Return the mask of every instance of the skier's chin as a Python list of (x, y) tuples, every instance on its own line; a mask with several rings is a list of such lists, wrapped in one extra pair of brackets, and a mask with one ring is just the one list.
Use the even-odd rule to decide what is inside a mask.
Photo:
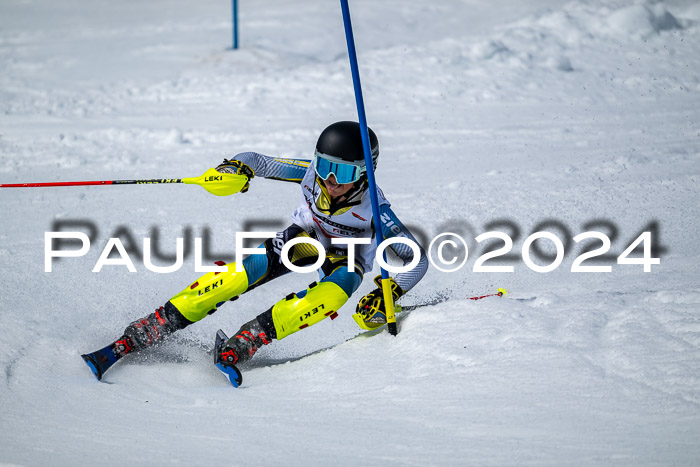
[(339, 184), (332, 180), (325, 180), (324, 184), (329, 194), (332, 198), (336, 198), (341, 196), (345, 194), (351, 188), (352, 184)]

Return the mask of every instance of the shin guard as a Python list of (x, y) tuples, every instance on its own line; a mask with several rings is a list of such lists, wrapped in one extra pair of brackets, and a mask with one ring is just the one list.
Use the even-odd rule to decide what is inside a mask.
[(207, 273), (177, 295), (169, 300), (187, 320), (194, 322), (201, 320), (206, 316), (215, 312), (226, 301), (234, 299), (248, 289), (248, 279), (245, 270), (236, 273), (236, 263), (229, 263), (227, 272), (217, 272)]
[(297, 294), (292, 293), (272, 307), (272, 319), (276, 333), (276, 338), (281, 339), (299, 330), (317, 323), (329, 316), (333, 319), (337, 316), (337, 311), (348, 300), (348, 296), (342, 288), (333, 282), (327, 281), (312, 284), (308, 289)]

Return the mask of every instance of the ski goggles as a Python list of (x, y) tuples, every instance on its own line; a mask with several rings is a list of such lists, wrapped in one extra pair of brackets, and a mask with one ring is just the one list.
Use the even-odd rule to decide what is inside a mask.
[(344, 184), (356, 182), (360, 179), (365, 170), (365, 166), (363, 161), (359, 161), (355, 163), (348, 162), (338, 158), (315, 151), (314, 168), (316, 173), (321, 179), (326, 180), (332, 175), (334, 175), (338, 184)]

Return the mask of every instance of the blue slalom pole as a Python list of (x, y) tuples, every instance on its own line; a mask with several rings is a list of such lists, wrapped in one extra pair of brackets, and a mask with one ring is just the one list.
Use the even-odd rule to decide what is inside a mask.
[(232, 0), (232, 24), (233, 44), (232, 49), (238, 49), (238, 0)]
[[(340, 0), (349, 57), (361, 133), (372, 208), (378, 247), (383, 242), (382, 226), (379, 211), (379, 205), (372, 158), (371, 149), (362, 92), (357, 58), (348, 4), (348, 0)], [(382, 286), (386, 310), (388, 331), (393, 335), (397, 334), (393, 296), (390, 285), (388, 272), (381, 267)], [(386, 254), (383, 258), (386, 262)]]

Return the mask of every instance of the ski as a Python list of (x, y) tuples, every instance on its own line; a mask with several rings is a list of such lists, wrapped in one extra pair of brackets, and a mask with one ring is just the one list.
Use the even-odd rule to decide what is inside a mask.
[(82, 358), (91, 370), (98, 381), (100, 381), (105, 372), (130, 351), (133, 347), (129, 339), (124, 336), (105, 347), (94, 352), (81, 355)]
[(242, 382), (242, 375), (239, 369), (233, 364), (222, 359), (221, 352), (229, 338), (220, 328), (216, 335), (214, 361), (215, 365), (228, 379), (233, 387), (238, 388)]

